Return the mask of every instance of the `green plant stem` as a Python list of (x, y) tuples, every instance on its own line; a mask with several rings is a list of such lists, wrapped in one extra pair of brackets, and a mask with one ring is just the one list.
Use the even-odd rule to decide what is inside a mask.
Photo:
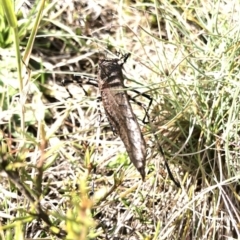
[(23, 84), (22, 71), (21, 60), (21, 56), (19, 48), (19, 41), (18, 34), (18, 30), (17, 28), (13, 28), (14, 34), (15, 49), (17, 61), (17, 68), (19, 84), (20, 103), (21, 107), (20, 118), (21, 116), (21, 134), (23, 139), (24, 137), (25, 122), (24, 110), (23, 101)]

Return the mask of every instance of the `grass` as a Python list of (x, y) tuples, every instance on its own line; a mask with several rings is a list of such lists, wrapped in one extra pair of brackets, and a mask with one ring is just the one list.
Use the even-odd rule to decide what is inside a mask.
[[(1, 105), (0, 122), (1, 126), (0, 167), (1, 172), (0, 195), (0, 239), (200, 239), (240, 239), (239, 188), (239, 89), (239, 3), (232, 1), (117, 1), (96, 1), (91, 4), (86, 1), (38, 1), (32, 6), (16, 4), (13, 8), (16, 12), (4, 15), (4, 8), (0, 9), (0, 100)], [(145, 111), (132, 103), (148, 146), (146, 182), (141, 182), (139, 174), (130, 162), (120, 139), (112, 133), (101, 105), (97, 100), (97, 88), (86, 85), (80, 86), (77, 82), (78, 75), (96, 77), (98, 60), (102, 57), (114, 58), (117, 52), (131, 53), (131, 57), (125, 65), (126, 86), (148, 94), (154, 99), (150, 112), (152, 123), (145, 125), (141, 123)], [(181, 184), (180, 190), (169, 179), (153, 133), (157, 136), (169, 162), (174, 176)], [(148, 100), (138, 95), (138, 100), (147, 106)]]

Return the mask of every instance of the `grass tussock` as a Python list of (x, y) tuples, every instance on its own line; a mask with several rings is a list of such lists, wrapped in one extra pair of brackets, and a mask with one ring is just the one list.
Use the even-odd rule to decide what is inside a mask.
[[(0, 9), (0, 163), (0, 239), (166, 239), (240, 239), (239, 189), (240, 164), (239, 73), (240, 66), (239, 21), (239, 1), (114, 1), (23, 1), (12, 6), (12, 1), (1, 0)], [(100, 58), (115, 58), (120, 53), (132, 53), (123, 68), (129, 95), (147, 106), (149, 100), (140, 95), (132, 94), (131, 89), (150, 95), (154, 99), (150, 111), (151, 122), (145, 125), (140, 121), (144, 116), (144, 110), (136, 104), (132, 104), (148, 146), (146, 180), (142, 183), (139, 173), (130, 162), (122, 142), (112, 132), (101, 104), (97, 99), (99, 94), (97, 87), (79, 82), (84, 77), (95, 79)], [(163, 148), (174, 176), (182, 185), (178, 189), (169, 178), (161, 155), (158, 151), (153, 131)]]

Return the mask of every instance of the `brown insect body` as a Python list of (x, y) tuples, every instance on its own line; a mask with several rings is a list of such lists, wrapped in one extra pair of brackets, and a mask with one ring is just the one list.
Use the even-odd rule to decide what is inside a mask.
[(141, 174), (143, 181), (145, 177), (146, 146), (146, 144), (141, 131), (135, 115), (129, 102), (128, 96), (126, 92), (124, 84), (124, 80), (122, 70), (124, 64), (129, 55), (125, 55), (120, 59), (104, 59), (99, 61), (98, 84), (101, 95), (104, 108), (109, 121), (112, 126), (120, 137), (124, 144), (128, 154), (131, 161)]

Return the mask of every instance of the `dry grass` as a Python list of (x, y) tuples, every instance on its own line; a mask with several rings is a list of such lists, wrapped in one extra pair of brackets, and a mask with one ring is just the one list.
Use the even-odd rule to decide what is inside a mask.
[[(239, 1), (184, 1), (60, 1), (45, 3), (43, 16), (39, 25), (32, 50), (26, 53), (26, 46), (38, 12), (37, 8), (44, 1), (40, 1), (30, 6), (20, 5), (18, 17), (20, 48), (25, 63), (28, 67), (28, 74), (24, 74), (23, 89), (19, 88), (19, 80), (16, 70), (15, 50), (12, 46), (13, 38), (11, 34), (7, 35), (7, 21), (0, 30), (1, 42), (0, 63), (1, 105), (0, 122), (1, 126), (0, 169), (1, 185), (0, 196), (0, 239), (180, 239), (240, 239), (239, 188), (239, 64)], [(146, 182), (142, 182), (139, 173), (130, 162), (120, 138), (113, 135), (101, 104), (97, 101), (98, 91), (96, 87), (78, 84), (79, 76), (96, 77), (98, 59), (102, 57), (113, 58), (119, 52), (132, 54), (125, 67), (126, 86), (148, 94), (154, 99), (150, 114), (153, 122), (148, 126), (140, 122), (145, 112), (133, 103), (135, 113), (138, 118), (148, 146)], [(157, 135), (171, 166), (174, 175), (183, 188), (179, 189), (170, 181), (151, 131)], [(147, 106), (148, 100), (138, 95), (138, 100)], [(25, 97), (19, 101), (19, 94)]]

